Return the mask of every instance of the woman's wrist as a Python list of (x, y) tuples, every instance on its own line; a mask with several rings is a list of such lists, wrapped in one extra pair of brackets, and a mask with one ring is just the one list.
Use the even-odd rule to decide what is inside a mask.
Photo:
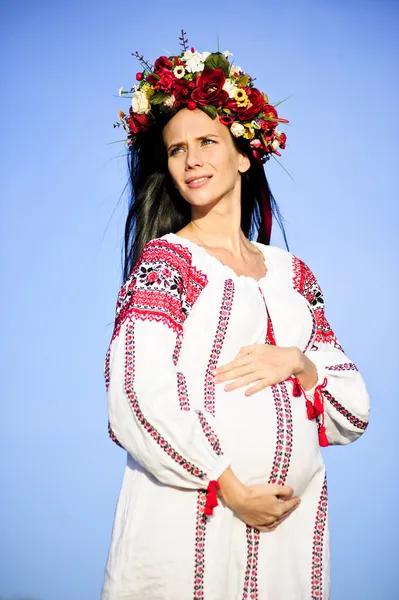
[(219, 478), (218, 481), (220, 487), (219, 494), (224, 502), (230, 509), (234, 511), (241, 505), (245, 503), (247, 488), (235, 475), (230, 467), (225, 470)]
[(293, 348), (293, 364), (294, 364), (292, 372), (294, 376), (298, 379), (300, 383), (305, 390), (312, 389), (316, 384), (318, 380), (318, 375), (316, 367), (314, 363), (298, 348)]

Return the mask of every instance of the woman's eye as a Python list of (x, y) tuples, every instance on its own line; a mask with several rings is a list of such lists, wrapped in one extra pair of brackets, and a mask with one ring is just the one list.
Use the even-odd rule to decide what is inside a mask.
[(173, 149), (170, 154), (172, 156), (176, 154), (179, 150), (183, 150), (182, 149), (181, 147), (177, 147)]
[[(183, 147), (176, 147), (172, 149), (170, 153), (170, 156), (173, 156), (179, 153), (183, 150)], [(214, 140), (210, 139), (207, 138), (207, 139), (202, 140), (201, 144), (204, 145), (210, 145), (207, 143), (215, 144), (213, 143), (217, 143)]]

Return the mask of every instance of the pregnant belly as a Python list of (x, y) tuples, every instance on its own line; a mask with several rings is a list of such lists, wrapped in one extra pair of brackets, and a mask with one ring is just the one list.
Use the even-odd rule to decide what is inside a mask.
[(316, 422), (308, 420), (303, 397), (293, 397), (291, 393), (292, 386), (288, 383), (267, 388), (249, 397), (244, 396), (245, 388), (227, 392), (220, 387), (216, 389), (215, 415), (224, 451), (231, 459), (231, 468), (244, 484), (266, 483), (287, 484), (293, 486), (295, 494), (302, 495), (314, 475), (324, 466), (319, 446)]

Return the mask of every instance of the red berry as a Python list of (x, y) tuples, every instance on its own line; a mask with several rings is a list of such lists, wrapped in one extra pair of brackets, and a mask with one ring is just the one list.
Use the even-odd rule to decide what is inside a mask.
[(192, 110), (196, 109), (197, 106), (195, 102), (193, 101), (189, 101), (187, 105), (188, 109)]
[(143, 78), (143, 74), (140, 72), (139, 71), (136, 75), (136, 79), (137, 81), (141, 81)]

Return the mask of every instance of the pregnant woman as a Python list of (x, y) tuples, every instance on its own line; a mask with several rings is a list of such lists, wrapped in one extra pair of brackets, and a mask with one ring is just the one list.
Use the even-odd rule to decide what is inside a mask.
[(283, 120), (247, 74), (229, 62), (229, 54), (190, 51), (182, 33), (183, 50), (179, 56), (159, 57), (152, 68), (141, 56), (143, 71), (137, 74), (129, 113), (119, 113), (119, 124), (127, 131), (132, 197), (126, 224), (124, 283), (118, 295), (115, 326), (106, 361), (110, 438), (127, 451), (127, 464), (117, 507), (101, 600), (301, 600), (329, 598), (329, 550), (326, 476), (320, 446), (350, 443), (360, 436), (367, 427), (369, 397), (357, 368), (344, 353), (326, 319), (322, 292), (309, 267), (289, 252), (269, 245), (273, 214), (279, 215), (264, 174), (263, 162), (285, 146), (285, 136), (276, 129)]

